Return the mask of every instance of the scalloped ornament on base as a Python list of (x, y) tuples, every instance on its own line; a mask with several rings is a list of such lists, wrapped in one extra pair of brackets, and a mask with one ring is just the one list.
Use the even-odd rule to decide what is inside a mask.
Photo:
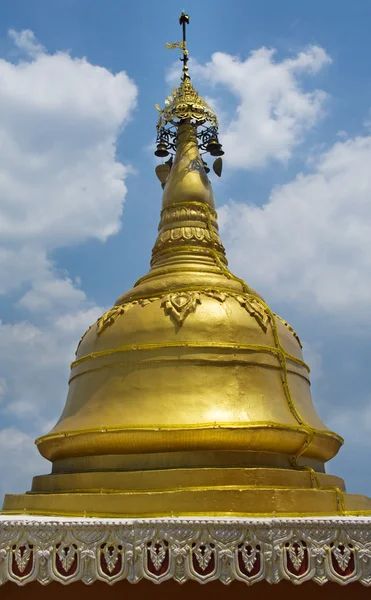
[(0, 583), (13, 582), (22, 585), (34, 581), (46, 584), (55, 581), (64, 584), (80, 581), (88, 585), (98, 580), (112, 584), (124, 579), (134, 584), (144, 579), (157, 583), (172, 580), (181, 583), (191, 580), (201, 583), (220, 581), (225, 584), (238, 580), (250, 585), (264, 580), (275, 584), (285, 579), (299, 585), (311, 580), (321, 585), (329, 581), (344, 585), (357, 582), (371, 587), (371, 518), (263, 519), (161, 519), (125, 520), (91, 519), (16, 518), (0, 517)]

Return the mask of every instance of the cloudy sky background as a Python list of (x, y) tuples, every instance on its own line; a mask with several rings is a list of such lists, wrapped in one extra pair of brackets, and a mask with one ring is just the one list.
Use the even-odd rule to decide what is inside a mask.
[(157, 115), (153, 105), (169, 95), (179, 67), (176, 53), (166, 50), (164, 43), (179, 40), (178, 16), (184, 7), (192, 16), (188, 36), (193, 79), (200, 92), (217, 108), (221, 124), (221, 138), (226, 152), (223, 178), (213, 183), (231, 269), (264, 295), (271, 307), (294, 326), (304, 342), (305, 358), (312, 368), (313, 394), (317, 409), (327, 425), (345, 437), (346, 444), (327, 469), (345, 478), (349, 491), (371, 494), (371, 117), (370, 36), (371, 5), (361, 0), (300, 3), (290, 0), (279, 3), (269, 0), (187, 0), (163, 0), (159, 5), (148, 0), (130, 4), (115, 0), (2, 0), (0, 10), (0, 493), (29, 490), (32, 476), (50, 469), (33, 446), (34, 438), (48, 431), (59, 417), (66, 396), (69, 365), (82, 332), (147, 270), (158, 221), (161, 189), (154, 173), (153, 145)]

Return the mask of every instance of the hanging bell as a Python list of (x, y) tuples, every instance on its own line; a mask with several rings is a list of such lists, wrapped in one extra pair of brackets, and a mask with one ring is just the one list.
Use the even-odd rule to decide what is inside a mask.
[(224, 153), (223, 149), (222, 151), (222, 146), (219, 142), (217, 138), (217, 137), (212, 136), (214, 137), (211, 137), (207, 145), (206, 150), (208, 152), (213, 156), (222, 156)]
[(165, 157), (169, 155), (165, 142), (162, 140), (161, 139), (157, 146), (157, 148), (154, 154), (158, 157)]
[(210, 168), (208, 167), (206, 162), (203, 160), (202, 159), (203, 166), (206, 174), (210, 172)]

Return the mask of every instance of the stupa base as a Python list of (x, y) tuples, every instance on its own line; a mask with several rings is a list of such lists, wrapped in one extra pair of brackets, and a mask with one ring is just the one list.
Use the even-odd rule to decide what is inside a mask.
[(371, 515), (371, 499), (364, 496), (347, 494), (343, 482), (340, 478), (323, 473), (317, 473), (310, 469), (296, 470), (295, 469), (261, 468), (211, 468), (171, 469), (144, 471), (68, 473), (34, 477), (32, 492), (20, 495), (6, 495), (2, 512), (10, 514), (118, 517), (206, 516), (290, 516)]

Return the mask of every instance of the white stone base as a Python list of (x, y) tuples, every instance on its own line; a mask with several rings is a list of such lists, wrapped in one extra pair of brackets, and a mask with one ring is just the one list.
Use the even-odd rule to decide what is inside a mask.
[(180, 583), (190, 579), (203, 583), (217, 579), (225, 584), (238, 580), (251, 584), (264, 580), (274, 584), (285, 579), (297, 584), (312, 580), (320, 584), (333, 581), (343, 585), (356, 581), (371, 587), (371, 518), (359, 517), (235, 519), (212, 518), (105, 519), (2, 516), (0, 520), (0, 583), (11, 581), (21, 585), (34, 581), (46, 584), (54, 580), (64, 584), (80, 581), (89, 584), (99, 580), (112, 584), (124, 578), (133, 583), (145, 578), (157, 583), (172, 579)]

